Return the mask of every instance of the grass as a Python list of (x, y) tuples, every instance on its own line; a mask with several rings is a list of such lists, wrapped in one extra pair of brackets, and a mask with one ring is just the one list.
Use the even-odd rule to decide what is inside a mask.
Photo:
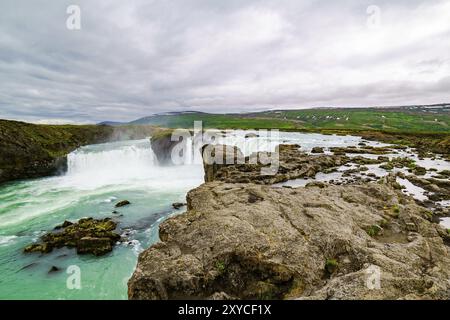
[(381, 231), (382, 230), (380, 226), (376, 225), (373, 225), (369, 227), (366, 230), (367, 234), (372, 237), (378, 236)]
[(220, 274), (223, 274), (225, 272), (226, 268), (226, 266), (224, 262), (222, 261), (217, 261), (216, 264), (216, 268)]
[(144, 118), (132, 124), (148, 124), (174, 128), (191, 128), (194, 121), (202, 121), (205, 128), (228, 129), (264, 129), (275, 128), (287, 130), (359, 130), (401, 132), (450, 133), (450, 115), (445, 113), (433, 114), (427, 114), (423, 112), (413, 112), (391, 111), (384, 109), (367, 108), (369, 109), (319, 109), (276, 111), (271, 111), (247, 114), (217, 114), (195, 113), (172, 115), (160, 115)]
[(4, 120), (0, 120), (0, 183), (16, 179), (31, 178), (51, 174), (51, 169), (53, 161), (64, 156), (82, 145), (127, 139), (132, 139), (143, 138), (149, 135), (156, 129), (148, 126), (125, 126), (117, 127), (90, 125), (39, 125), (21, 122)]
[(400, 207), (397, 205), (393, 205), (391, 208), (391, 216), (395, 218), (398, 218), (400, 214)]
[(334, 259), (330, 258), (332, 259), (327, 259), (325, 263), (325, 269), (328, 274), (333, 274), (338, 268), (338, 263), (336, 259)]
[(364, 109), (312, 109), (304, 110), (272, 111), (244, 114), (218, 114), (196, 113), (169, 115), (157, 115), (140, 119), (130, 124), (145, 124), (171, 128), (193, 128), (194, 121), (201, 121), (203, 128), (216, 129), (278, 129), (282, 131), (303, 132), (318, 132), (324, 134), (351, 135), (358, 135), (369, 140), (375, 140), (388, 143), (416, 148), (421, 152), (425, 153), (430, 152), (450, 155), (450, 114), (444, 111), (433, 114), (421, 111), (407, 111), (400, 109), (385, 109), (368, 108)]

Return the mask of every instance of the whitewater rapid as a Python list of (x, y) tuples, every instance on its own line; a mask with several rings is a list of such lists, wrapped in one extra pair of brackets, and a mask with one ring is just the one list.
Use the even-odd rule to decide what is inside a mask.
[[(158, 241), (158, 225), (173, 214), (180, 213), (171, 207), (173, 202), (185, 202), (187, 192), (203, 183), (204, 174), (199, 148), (188, 143), (188, 152), (183, 164), (176, 166), (160, 166), (151, 148), (150, 139), (109, 143), (82, 147), (68, 155), (68, 171), (60, 176), (9, 183), (0, 187), (0, 298), (17, 299), (127, 299), (127, 281), (135, 269), (138, 253)], [(120, 229), (129, 241), (117, 245), (111, 253), (103, 257), (79, 256), (71, 249), (60, 249), (44, 256), (23, 254), (23, 248), (65, 220), (76, 221), (85, 217), (103, 218), (110, 217), (118, 221)], [(230, 131), (217, 139), (216, 143), (238, 146), (245, 155), (258, 151), (273, 151), (279, 143), (299, 143), (304, 151), (310, 151), (312, 147), (334, 147), (355, 146), (362, 141), (360, 137), (293, 133), (282, 133), (278, 136), (272, 136), (269, 141), (262, 136), (254, 136), (259, 132), (243, 131)], [(63, 271), (74, 264), (82, 270), (82, 290), (68, 290), (66, 286), (67, 274)], [(128, 199), (132, 205), (119, 209), (113, 208), (116, 202)], [(48, 273), (53, 266), (57, 267), (62, 272)], [(254, 133), (251, 138), (244, 139), (246, 135)]]

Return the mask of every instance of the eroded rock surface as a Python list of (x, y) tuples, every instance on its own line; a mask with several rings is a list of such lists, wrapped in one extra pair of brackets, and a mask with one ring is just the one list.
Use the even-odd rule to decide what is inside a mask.
[[(227, 297), (232, 298), (255, 299), (450, 299), (450, 266), (449, 247), (444, 244), (448, 233), (438, 225), (430, 222), (430, 212), (388, 185), (377, 183), (341, 186), (326, 185), (317, 187), (290, 189), (253, 184), (229, 183), (218, 181), (202, 185), (188, 193), (188, 212), (169, 219), (160, 226), (160, 241), (140, 255), (137, 267), (129, 283), (129, 299), (162, 299)], [(367, 284), (374, 279), (369, 277), (380, 268), (379, 286)]]
[[(286, 181), (293, 179), (306, 177), (313, 178), (318, 172), (322, 172), (328, 169), (340, 166), (352, 160), (348, 156), (322, 155), (312, 156), (300, 150), (300, 146), (296, 145), (282, 145), (278, 146), (278, 163), (275, 174), (262, 174), (262, 168), (270, 168), (270, 158), (275, 155), (264, 152), (258, 152), (244, 158), (238, 148), (220, 145), (208, 145), (203, 147), (203, 153), (205, 176), (205, 182), (218, 181), (240, 183), (273, 184)], [(205, 148), (213, 148), (212, 157), (224, 159), (221, 164), (211, 162), (207, 159), (211, 157), (210, 152), (205, 153)], [(228, 157), (235, 160), (229, 164), (224, 160)], [(241, 162), (237, 162), (238, 158)]]
[(63, 247), (76, 248), (78, 254), (92, 254), (98, 256), (104, 255), (112, 250), (115, 243), (121, 239), (121, 236), (115, 232), (117, 223), (108, 218), (98, 220), (91, 218), (81, 219), (76, 223), (66, 221), (61, 225), (56, 227), (54, 232), (49, 232), (41, 237), (41, 242), (29, 245), (24, 250), (25, 253), (39, 252), (42, 253), (49, 253), (54, 249)]

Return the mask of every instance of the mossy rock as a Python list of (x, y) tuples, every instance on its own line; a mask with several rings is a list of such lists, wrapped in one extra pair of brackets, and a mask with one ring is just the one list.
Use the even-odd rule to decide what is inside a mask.
[(336, 259), (332, 258), (333, 259), (327, 259), (325, 263), (325, 271), (330, 275), (336, 272), (338, 268), (338, 261)]
[(77, 249), (77, 253), (81, 254), (90, 253), (99, 256), (111, 251), (115, 243), (121, 240), (121, 236), (113, 231), (117, 228), (117, 223), (113, 221), (109, 218), (97, 220), (92, 218), (80, 219), (77, 223), (66, 222), (58, 227), (57, 232), (49, 232), (41, 237), (42, 243), (32, 244), (23, 249), (25, 253), (31, 253), (35, 252), (48, 253), (57, 248), (68, 247)]

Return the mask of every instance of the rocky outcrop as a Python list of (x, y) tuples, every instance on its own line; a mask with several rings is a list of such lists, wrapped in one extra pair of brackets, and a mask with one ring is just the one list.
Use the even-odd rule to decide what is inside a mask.
[(168, 129), (166, 130), (162, 130), (154, 134), (151, 138), (151, 146), (154, 153), (160, 165), (173, 165), (172, 158), (172, 152), (174, 148), (180, 141), (172, 141), (172, 137), (173, 129)]
[[(241, 152), (236, 147), (232, 147), (220, 145), (208, 145), (203, 148), (203, 154), (205, 177), (205, 182), (217, 181), (243, 183), (270, 184), (278, 183), (299, 178), (313, 178), (319, 172), (340, 166), (354, 160), (346, 156), (326, 155), (322, 155), (312, 156), (300, 150), (300, 146), (296, 145), (281, 145), (277, 147), (277, 158), (273, 158), (274, 163), (278, 163), (276, 166), (276, 171), (272, 173), (262, 174), (262, 169), (271, 166), (259, 160), (261, 159), (269, 159), (275, 155), (264, 152), (255, 153), (249, 156), (244, 158)], [(209, 158), (218, 159), (222, 159), (221, 163), (213, 162)], [(230, 162), (224, 161), (227, 157), (234, 160)], [(209, 147), (213, 152), (204, 152)]]
[(322, 147), (313, 147), (311, 151), (311, 153), (313, 153), (314, 155), (314, 153), (318, 154), (320, 153), (324, 153), (324, 148)]
[(371, 154), (382, 155), (392, 153), (396, 153), (396, 152), (389, 148), (385, 147), (375, 147), (369, 146), (364, 146), (360, 147), (362, 148), (358, 148), (354, 146), (344, 147), (334, 147), (330, 148), (330, 151), (337, 155), (343, 155), (348, 153), (351, 154)]
[(48, 233), (41, 237), (41, 242), (29, 245), (24, 250), (25, 253), (34, 253), (32, 252), (49, 253), (54, 249), (63, 247), (76, 248), (78, 254), (92, 254), (96, 256), (100, 256), (112, 251), (113, 247), (117, 241), (121, 240), (121, 236), (113, 231), (117, 228), (117, 223), (108, 218), (100, 220), (96, 220), (92, 218), (86, 218), (74, 223), (67, 221), (54, 229), (57, 231)]
[[(359, 172), (367, 170), (364, 164), (385, 163), (390, 160), (382, 155), (377, 159), (368, 159), (358, 156), (350, 158), (344, 155), (309, 155), (301, 151), (298, 145), (280, 145), (278, 149), (279, 169), (274, 175), (261, 175), (262, 164), (251, 161), (269, 155), (261, 152), (244, 158), (237, 147), (222, 146), (204, 146), (213, 152), (203, 153), (206, 183), (187, 194), (187, 213), (170, 218), (160, 225), (160, 241), (139, 255), (138, 265), (128, 284), (130, 299), (214, 299), (218, 297), (228, 299), (450, 299), (450, 233), (434, 222), (433, 213), (402, 192), (394, 173), (370, 183), (361, 180), (347, 185), (336, 185), (315, 181), (307, 184), (305, 188), (276, 188), (273, 183), (301, 177), (314, 177), (319, 172), (330, 172), (345, 164), (358, 164), (355, 170)], [(409, 162), (399, 158), (388, 162), (393, 167), (415, 167)], [(418, 178), (425, 183), (444, 186), (443, 180)], [(212, 159), (226, 159), (227, 155), (234, 163), (213, 163)], [(386, 150), (375, 150), (382, 153)]]
[(115, 208), (119, 208), (130, 205), (131, 204), (130, 201), (126, 200), (121, 200), (123, 201), (119, 201), (115, 206)]
[(160, 226), (160, 242), (141, 254), (135, 271), (129, 282), (129, 299), (202, 299), (216, 296), (245, 299), (450, 299), (450, 266), (449, 247), (443, 243), (448, 234), (438, 224), (433, 224), (428, 211), (388, 185), (376, 183), (344, 186), (325, 186), (291, 189), (252, 184), (213, 182), (202, 185), (188, 193), (188, 212), (169, 219)]
[(14, 121), (0, 120), (0, 184), (11, 180), (35, 178), (57, 174), (66, 171), (67, 164), (66, 155), (79, 147), (84, 145), (133, 138), (144, 138), (151, 135), (155, 128), (147, 126), (138, 127), (130, 126), (115, 127), (90, 125), (80, 126), (65, 125), (61, 126), (51, 125), (38, 125)]

